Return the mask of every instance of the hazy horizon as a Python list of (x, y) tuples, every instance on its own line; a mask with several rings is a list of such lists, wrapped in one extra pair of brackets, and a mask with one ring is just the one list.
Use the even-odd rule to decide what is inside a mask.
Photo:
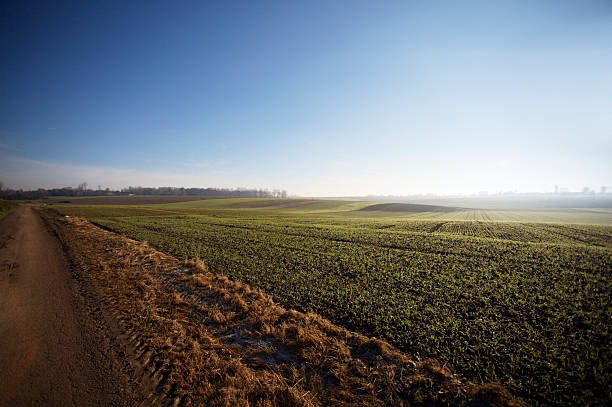
[(573, 191), (612, 185), (612, 24), (612, 3), (605, 1), (481, 2), (342, 2), (291, 3), (248, 3), (235, 7), (195, 3), (189, 6), (139, 5), (107, 2), (67, 5), (4, 3), (0, 6), (1, 33), (0, 118), (0, 179), (7, 187), (28, 189), (74, 186), (85, 181), (92, 187), (156, 186), (278, 188), (300, 196), (437, 195), (477, 194), (482, 191), (554, 192), (555, 185)]

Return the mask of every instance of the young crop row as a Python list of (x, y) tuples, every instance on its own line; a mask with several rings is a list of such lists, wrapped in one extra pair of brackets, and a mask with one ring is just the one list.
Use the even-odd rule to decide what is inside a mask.
[(271, 293), (278, 302), (288, 307), (315, 311), (335, 322), (375, 337), (383, 337), (415, 356), (440, 359), (471, 380), (500, 381), (534, 404), (551, 405), (604, 404), (609, 397), (609, 386), (612, 381), (610, 342), (612, 284), (609, 277), (612, 261), (610, 228), (559, 225), (453, 222), (449, 225), (424, 221), (404, 222), (307, 216), (249, 216), (219, 211), (208, 215), (105, 217), (95, 219), (97, 223), (135, 238), (148, 241), (162, 250), (183, 258), (202, 257), (213, 270)]
[(388, 222), (381, 223), (378, 227), (382, 229), (402, 231), (408, 231), (430, 233), (439, 233), (517, 241), (524, 242), (566, 244), (581, 244), (606, 247), (612, 248), (612, 227), (599, 225), (570, 225), (541, 223), (511, 222), (467, 221), (404, 221), (392, 223)]

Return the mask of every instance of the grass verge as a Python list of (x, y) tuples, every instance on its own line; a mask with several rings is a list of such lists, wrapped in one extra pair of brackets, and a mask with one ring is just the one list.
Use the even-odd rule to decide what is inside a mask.
[(19, 203), (0, 199), (0, 220), (13, 210), (19, 207), (20, 205)]

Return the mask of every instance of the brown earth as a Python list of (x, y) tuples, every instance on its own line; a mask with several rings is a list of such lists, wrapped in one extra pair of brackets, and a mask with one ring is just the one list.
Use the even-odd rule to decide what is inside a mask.
[(360, 211), (375, 211), (398, 212), (416, 212), (414, 213), (423, 212), (450, 212), (462, 210), (465, 210), (465, 208), (461, 208), (446, 206), (429, 205), (421, 204), (393, 203), (383, 203), (379, 204), (374, 204), (360, 209)]
[(21, 208), (8, 215), (0, 224), (0, 406), (16, 406), (35, 405), (48, 406), (83, 405), (94, 406), (133, 405), (146, 400), (131, 366), (120, 354), (121, 350), (113, 344), (114, 340), (108, 333), (95, 295), (87, 294), (85, 286), (79, 286), (71, 274), (57, 239), (48, 232), (38, 214), (32, 208)]

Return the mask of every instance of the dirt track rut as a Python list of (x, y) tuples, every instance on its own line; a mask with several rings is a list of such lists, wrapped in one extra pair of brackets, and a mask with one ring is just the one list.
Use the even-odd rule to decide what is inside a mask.
[(42, 220), (32, 208), (21, 208), (0, 221), (0, 406), (42, 405), (46, 406), (89, 405), (127, 405), (138, 404), (134, 389), (138, 384), (129, 381), (129, 367), (125, 362), (112, 356), (117, 352), (112, 347), (112, 338), (107, 337), (104, 329), (92, 315), (101, 311), (93, 298), (83, 298), (82, 289), (74, 281), (57, 239), (48, 232)]

